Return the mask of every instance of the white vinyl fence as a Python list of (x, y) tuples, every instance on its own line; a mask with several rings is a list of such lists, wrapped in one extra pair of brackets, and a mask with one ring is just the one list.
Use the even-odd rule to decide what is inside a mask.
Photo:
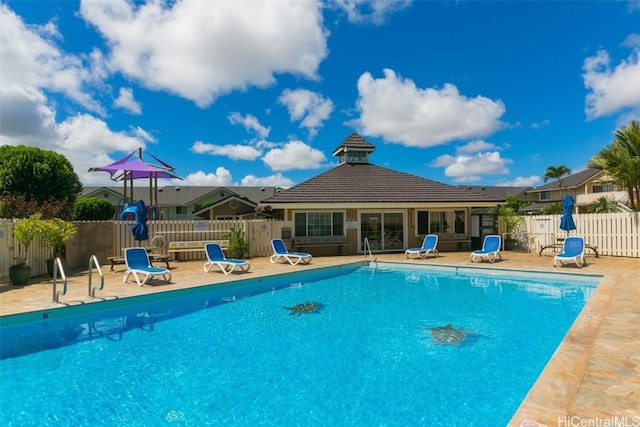
[[(139, 242), (134, 240), (131, 230), (135, 221), (98, 221), (76, 222), (78, 232), (66, 243), (66, 257), (67, 265), (72, 268), (81, 268), (87, 265), (91, 255), (96, 255), (101, 264), (108, 264), (107, 257), (123, 255), (122, 248), (140, 246), (150, 247), (152, 243), (178, 241), (201, 240), (229, 240), (228, 234), (231, 229), (241, 229), (245, 231), (245, 239), (250, 245), (249, 257), (271, 256), (272, 251), (270, 242), (272, 238), (281, 237), (281, 227), (292, 225), (284, 221), (266, 220), (231, 220), (227, 221), (207, 220), (203, 221), (189, 220), (180, 221), (166, 220), (148, 221), (149, 240)], [(7, 283), (9, 267), (15, 263), (18, 252), (18, 248), (12, 233), (13, 227), (17, 220), (0, 219), (0, 283)], [(31, 262), (33, 277), (47, 274), (46, 259), (51, 257), (50, 250), (41, 246), (36, 236), (29, 249), (29, 258)], [(205, 259), (205, 252), (201, 251), (173, 255), (180, 260)], [(167, 253), (166, 246), (159, 251)], [(162, 239), (152, 240), (161, 235)]]
[(529, 252), (538, 252), (541, 247), (557, 242), (557, 238), (562, 238), (568, 236), (584, 236), (586, 244), (597, 247), (600, 255), (640, 258), (640, 213), (635, 212), (631, 213), (585, 214), (572, 215), (577, 228), (569, 233), (559, 229), (561, 215), (525, 216), (522, 229), (526, 234)]

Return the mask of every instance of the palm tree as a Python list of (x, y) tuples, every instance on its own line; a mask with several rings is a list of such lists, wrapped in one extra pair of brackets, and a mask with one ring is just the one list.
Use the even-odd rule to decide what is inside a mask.
[(619, 206), (617, 201), (611, 198), (603, 197), (599, 198), (587, 207), (587, 213), (610, 213), (619, 212), (620, 210)]
[(629, 197), (631, 208), (640, 204), (640, 122), (636, 121), (631, 121), (627, 126), (620, 129), (615, 132), (615, 137), (612, 143), (603, 149), (595, 156), (588, 161), (588, 166), (596, 169), (605, 171), (615, 182), (619, 187), (627, 190)]
[(560, 190), (560, 199), (562, 199), (562, 177), (566, 175), (571, 175), (572, 173), (571, 169), (564, 165), (560, 165), (558, 166), (548, 166), (545, 173), (543, 177), (544, 182), (546, 182), (550, 179), (555, 179), (558, 181), (558, 185)]

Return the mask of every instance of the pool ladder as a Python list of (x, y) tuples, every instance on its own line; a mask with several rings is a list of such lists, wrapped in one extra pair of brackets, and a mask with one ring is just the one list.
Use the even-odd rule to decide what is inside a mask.
[(363, 247), (364, 255), (365, 259), (367, 259), (367, 253), (369, 257), (369, 267), (373, 269), (375, 269), (378, 267), (377, 262), (377, 258), (373, 258), (369, 242), (368, 237), (364, 237)]
[[(89, 260), (88, 281), (88, 296), (91, 298), (95, 298), (95, 291), (104, 289), (104, 276), (100, 265), (95, 255), (92, 255)], [(60, 257), (56, 257), (53, 266), (53, 289), (52, 302), (60, 303), (59, 302), (60, 295), (65, 295), (67, 291), (67, 278)], [(98, 273), (100, 276), (100, 282), (99, 287), (92, 286), (92, 274), (94, 266), (97, 268)], [(62, 279), (62, 289), (60, 292), (57, 287), (58, 272)]]

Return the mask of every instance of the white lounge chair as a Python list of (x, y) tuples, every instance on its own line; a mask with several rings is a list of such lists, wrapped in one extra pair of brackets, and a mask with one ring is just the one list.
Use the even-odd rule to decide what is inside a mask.
[(243, 272), (248, 272), (250, 268), (250, 264), (247, 260), (241, 259), (226, 258), (222, 249), (218, 243), (205, 243), (205, 251), (208, 259), (204, 266), (204, 271), (208, 273), (214, 265), (220, 268), (220, 269), (225, 275), (230, 273), (235, 270), (236, 267), (240, 268)]
[(307, 264), (312, 260), (312, 255), (308, 253), (302, 252), (289, 252), (284, 243), (281, 239), (272, 239), (271, 243), (273, 250), (273, 255), (271, 255), (270, 260), (271, 263), (276, 263), (281, 257), (287, 261), (292, 265), (296, 265), (301, 262)]
[[(130, 275), (132, 274), (138, 286), (143, 286), (151, 277), (158, 276), (162, 276), (167, 282), (171, 282), (171, 273), (167, 268), (155, 267), (151, 265), (148, 254), (145, 248), (139, 247), (125, 248), (125, 261), (127, 268), (125, 272), (123, 281), (127, 282)], [(145, 276), (141, 282), (139, 274)]]
[(482, 260), (488, 260), (493, 264), (497, 258), (501, 260), (502, 258), (500, 253), (501, 243), (501, 237), (498, 235), (487, 235), (484, 239), (482, 249), (471, 252), (470, 262), (474, 262), (476, 257), (478, 257)]
[(584, 256), (585, 248), (584, 238), (580, 236), (571, 236), (564, 240), (562, 252), (558, 253), (553, 260), (553, 265), (555, 268), (558, 260), (563, 266), (568, 261), (574, 262), (580, 269), (583, 265), (587, 265), (586, 260)]
[(436, 258), (440, 255), (436, 248), (438, 240), (438, 235), (426, 235), (423, 241), (422, 247), (418, 248), (410, 248), (405, 251), (407, 258), (410, 258), (414, 255), (418, 255), (421, 259), (426, 259), (429, 253), (434, 254)]

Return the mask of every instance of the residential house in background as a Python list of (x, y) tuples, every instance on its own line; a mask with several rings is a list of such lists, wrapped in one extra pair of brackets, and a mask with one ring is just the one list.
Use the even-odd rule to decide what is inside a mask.
[(486, 191), (479, 191), (471, 187), (453, 186), (375, 165), (369, 162), (369, 157), (375, 150), (374, 146), (354, 132), (346, 138), (332, 153), (340, 160), (338, 166), (288, 189), (279, 192), (262, 200), (259, 207), (267, 207), (275, 212), (279, 212), (284, 221), (293, 226), (282, 228), (282, 237), (295, 250), (312, 250), (317, 255), (346, 254), (359, 254), (366, 249), (363, 245), (366, 237), (372, 252), (393, 252), (420, 245), (425, 235), (435, 234), (439, 235), (438, 250), (468, 250), (481, 246), (484, 235), (497, 233), (497, 218), (493, 215), (482, 218), (475, 211), (483, 212), (505, 200)]
[[(249, 219), (257, 217), (256, 207), (261, 200), (274, 194), (281, 189), (275, 187), (214, 186), (166, 186), (158, 188), (158, 206), (148, 206), (150, 219), (176, 220), (199, 219), (225, 220), (232, 219)], [(125, 202), (123, 187), (85, 187), (79, 198), (91, 197), (109, 201), (116, 206), (116, 217), (118, 218)], [(149, 187), (133, 187), (134, 200), (150, 200)]]
[(587, 207), (601, 197), (605, 197), (613, 201), (617, 201), (623, 210), (628, 203), (628, 193), (625, 191), (621, 191), (604, 171), (589, 168), (566, 177), (562, 179), (562, 187), (561, 189), (558, 181), (553, 181), (539, 187), (533, 188), (526, 191), (526, 199), (532, 201), (533, 204), (524, 208), (528, 211), (537, 211), (552, 203), (562, 203), (564, 196), (570, 195), (574, 198), (576, 209), (575, 213), (587, 213)]

